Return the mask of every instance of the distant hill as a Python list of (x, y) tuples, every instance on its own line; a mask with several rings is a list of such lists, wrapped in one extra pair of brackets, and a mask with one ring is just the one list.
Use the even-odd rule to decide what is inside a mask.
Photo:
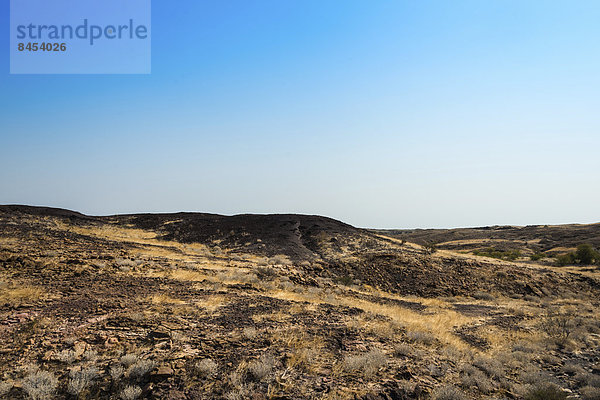
[(77, 212), (57, 208), (16, 205), (0, 205), (0, 213), (25, 214), (36, 216), (67, 218), (73, 223), (109, 223), (132, 226), (156, 232), (161, 239), (178, 241), (184, 243), (202, 243), (212, 245), (216, 244), (232, 250), (241, 250), (269, 256), (284, 254), (295, 259), (315, 258), (314, 249), (315, 237), (324, 231), (329, 235), (337, 235), (347, 237), (364, 234), (373, 235), (365, 231), (331, 218), (313, 215), (287, 214), (245, 214), (229, 216), (215, 214), (187, 212), (154, 214), (149, 213), (105, 216), (88, 216)]
[(439, 249), (456, 250), (472, 251), (493, 247), (499, 250), (520, 250), (526, 253), (536, 253), (540, 252), (559, 253), (583, 243), (588, 243), (600, 249), (600, 223), (583, 225), (577, 224), (558, 225), (512, 226), (499, 226), (472, 228), (440, 229), (385, 230), (373, 230), (375, 232), (417, 244), (436, 243)]
[(265, 215), (247, 214), (228, 216), (200, 213), (177, 213), (173, 214), (142, 214), (113, 216), (106, 219), (160, 232), (162, 238), (187, 243), (195, 242), (204, 243), (217, 243), (225, 248), (256, 252), (269, 256), (280, 254), (285, 254), (295, 259), (314, 258), (314, 239), (320, 232), (326, 232), (331, 235), (349, 236), (363, 234), (363, 230), (330, 218), (320, 216), (292, 214), (271, 214)]

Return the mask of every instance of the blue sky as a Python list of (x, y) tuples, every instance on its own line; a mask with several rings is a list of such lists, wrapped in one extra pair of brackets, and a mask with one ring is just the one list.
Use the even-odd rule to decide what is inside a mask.
[(351, 0), (255, 1), (182, 1), (175, 3), (155, 0), (152, 5), (152, 71), (151, 75), (9, 75), (8, 1), (2, 3), (0, 50), (0, 203), (18, 203), (64, 207), (92, 214), (186, 210), (229, 214), (291, 212), (328, 215), (358, 226), (398, 228), (563, 223), (600, 221), (600, 16), (598, 1), (355, 1)]

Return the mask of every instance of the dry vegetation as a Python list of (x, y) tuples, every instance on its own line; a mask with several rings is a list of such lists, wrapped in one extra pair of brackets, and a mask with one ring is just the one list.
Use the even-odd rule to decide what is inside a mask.
[(109, 222), (10, 212), (0, 214), (0, 398), (19, 399), (388, 399), (599, 399), (600, 395), (598, 275), (588, 270), (586, 275), (563, 271), (556, 272), (504, 261), (479, 261), (444, 250), (435, 251), (389, 238), (351, 231), (345, 237), (327, 230), (303, 236), (317, 256), (309, 257), (250, 250), (251, 235), (235, 232), (237, 242), (228, 241), (234, 234), (200, 243), (165, 240), (165, 229), (177, 229), (184, 219), (175, 217), (154, 230), (113, 220)]

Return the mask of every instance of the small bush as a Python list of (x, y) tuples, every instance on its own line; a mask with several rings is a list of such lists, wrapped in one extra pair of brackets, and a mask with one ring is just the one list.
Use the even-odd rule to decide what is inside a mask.
[(493, 386), (490, 380), (481, 370), (469, 365), (462, 367), (461, 376), (461, 383), (464, 388), (470, 388), (474, 387), (479, 389), (480, 392), (484, 393), (488, 393), (493, 390)]
[(600, 376), (593, 374), (587, 372), (583, 370), (576, 372), (574, 379), (580, 386), (585, 386), (596, 387), (600, 388)]
[(548, 256), (544, 253), (536, 253), (532, 255), (531, 254), (530, 259), (533, 261), (537, 261), (547, 257)]
[(133, 260), (120, 258), (116, 260), (116, 264), (120, 267), (134, 267), (136, 266), (136, 262)]
[(32, 400), (40, 400), (53, 399), (58, 383), (58, 379), (51, 373), (47, 371), (35, 371), (26, 376), (23, 382), (23, 390), (30, 396)]
[(277, 275), (277, 273), (275, 269), (270, 267), (258, 267), (256, 270), (256, 274), (259, 279), (264, 280), (273, 280)]
[(548, 382), (542, 382), (544, 383), (539, 383), (534, 386), (525, 394), (524, 399), (527, 400), (566, 400), (567, 394), (559, 388), (556, 384)]
[(226, 394), (224, 398), (227, 400), (244, 400), (254, 398), (255, 388), (253, 384), (242, 383), (234, 385), (231, 391)]
[(350, 275), (346, 274), (335, 278), (334, 281), (335, 282), (342, 285), (346, 286), (350, 286), (354, 283), (353, 279)]
[(264, 354), (257, 360), (255, 360), (248, 365), (247, 371), (251, 378), (257, 381), (261, 381), (265, 379), (272, 371), (275, 365), (274, 359), (269, 355)]
[(287, 256), (283, 255), (275, 255), (269, 259), (269, 263), (272, 265), (290, 266), (292, 263)]
[(437, 244), (433, 242), (427, 242), (423, 247), (424, 249), (426, 254), (430, 255), (436, 252), (437, 252)]
[(582, 366), (574, 363), (565, 363), (565, 364), (562, 368), (562, 372), (568, 375), (575, 376), (573, 375), (579, 374), (585, 372), (585, 371)]
[(394, 348), (394, 355), (397, 356), (405, 356), (405, 357), (409, 356), (413, 354), (413, 347), (405, 343), (403, 343), (398, 345)]
[(428, 367), (429, 374), (433, 377), (437, 378), (441, 378), (447, 374), (449, 368), (448, 364), (444, 363), (440, 364), (430, 363)]
[(90, 361), (94, 361), (97, 359), (98, 355), (97, 351), (93, 350), (86, 350), (83, 354), (82, 356), (84, 360)]
[(591, 245), (587, 244), (582, 244), (577, 247), (576, 252), (571, 252), (557, 256), (556, 259), (556, 266), (564, 266), (577, 264), (586, 265), (590, 265), (596, 263), (600, 263), (600, 253), (594, 249)]
[(491, 294), (487, 292), (478, 291), (473, 294), (473, 297), (478, 300), (493, 301), (495, 300), (495, 297)]
[(444, 387), (439, 387), (434, 390), (432, 394), (432, 400), (467, 400), (465, 394), (457, 388), (453, 386), (442, 386)]
[(409, 331), (411, 332), (407, 332), (407, 338), (413, 342), (420, 343), (427, 345), (429, 345), (435, 342), (435, 338), (431, 333), (423, 331)]
[(577, 247), (577, 252), (576, 250), (575, 256), (577, 260), (580, 264), (589, 265), (600, 261), (600, 254), (589, 244), (582, 244)]
[(587, 385), (590, 386), (598, 388), (600, 388), (600, 375), (594, 374), (589, 374), (587, 381)]
[(600, 400), (600, 388), (591, 386), (586, 386), (581, 389), (581, 393), (582, 397), (583, 400)]
[(505, 373), (503, 365), (498, 361), (490, 358), (479, 356), (473, 361), (473, 365), (485, 372), (488, 376), (493, 378), (500, 379), (504, 377)]
[(111, 377), (115, 382), (119, 380), (124, 374), (124, 369), (122, 365), (117, 364), (110, 367), (110, 375)]
[(196, 363), (195, 368), (197, 375), (203, 378), (214, 378), (217, 373), (218, 367), (217, 363), (211, 359), (207, 358), (203, 359)]
[(135, 400), (139, 398), (141, 396), (142, 392), (141, 388), (137, 386), (128, 386), (124, 388), (124, 389), (120, 394), (120, 398), (123, 400)]
[(570, 253), (559, 255), (558, 255), (555, 262), (557, 266), (563, 267), (564, 266), (571, 265), (576, 263), (576, 258), (575, 253)]
[(126, 367), (128, 367), (132, 365), (138, 361), (139, 360), (139, 356), (135, 354), (127, 354), (123, 356), (122, 356), (120, 360), (122, 365), (123, 364)]
[(378, 350), (372, 350), (363, 354), (346, 356), (343, 363), (343, 367), (345, 371), (354, 373), (359, 372), (363, 373), (367, 377), (375, 375), (379, 370), (387, 364), (387, 358), (385, 354)]
[(243, 337), (249, 340), (250, 340), (254, 339), (257, 335), (258, 334), (257, 330), (253, 327), (245, 327), (242, 332)]
[(70, 379), (68, 385), (68, 392), (73, 395), (78, 396), (94, 384), (94, 381), (99, 377), (99, 373), (98, 368), (92, 367), (87, 368), (72, 370), (70, 374)]
[(134, 364), (129, 367), (127, 371), (127, 376), (131, 379), (141, 380), (155, 368), (155, 364), (152, 360), (140, 360)]
[(527, 365), (524, 369), (519, 375), (520, 380), (525, 384), (534, 385), (540, 382), (544, 382), (550, 379), (550, 375), (546, 372), (541, 370), (533, 365)]
[(2, 396), (6, 396), (12, 389), (14, 385), (12, 383), (5, 381), (0, 381), (0, 397)]
[(563, 311), (553, 312), (549, 312), (543, 320), (541, 325), (542, 329), (558, 346), (563, 347), (567, 344), (574, 334), (582, 325), (582, 321), (571, 313)]

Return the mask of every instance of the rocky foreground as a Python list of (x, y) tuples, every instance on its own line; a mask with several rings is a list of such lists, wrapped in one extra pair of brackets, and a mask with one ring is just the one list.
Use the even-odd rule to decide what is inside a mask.
[(364, 231), (325, 217), (285, 215), (227, 217), (208, 214), (177, 214), (92, 217), (64, 210), (5, 205), (0, 211), (0, 397), (10, 399), (424, 399), (600, 399), (600, 328), (599, 311), (600, 274), (588, 268), (568, 270), (490, 259), (423, 247), (377, 232)]

